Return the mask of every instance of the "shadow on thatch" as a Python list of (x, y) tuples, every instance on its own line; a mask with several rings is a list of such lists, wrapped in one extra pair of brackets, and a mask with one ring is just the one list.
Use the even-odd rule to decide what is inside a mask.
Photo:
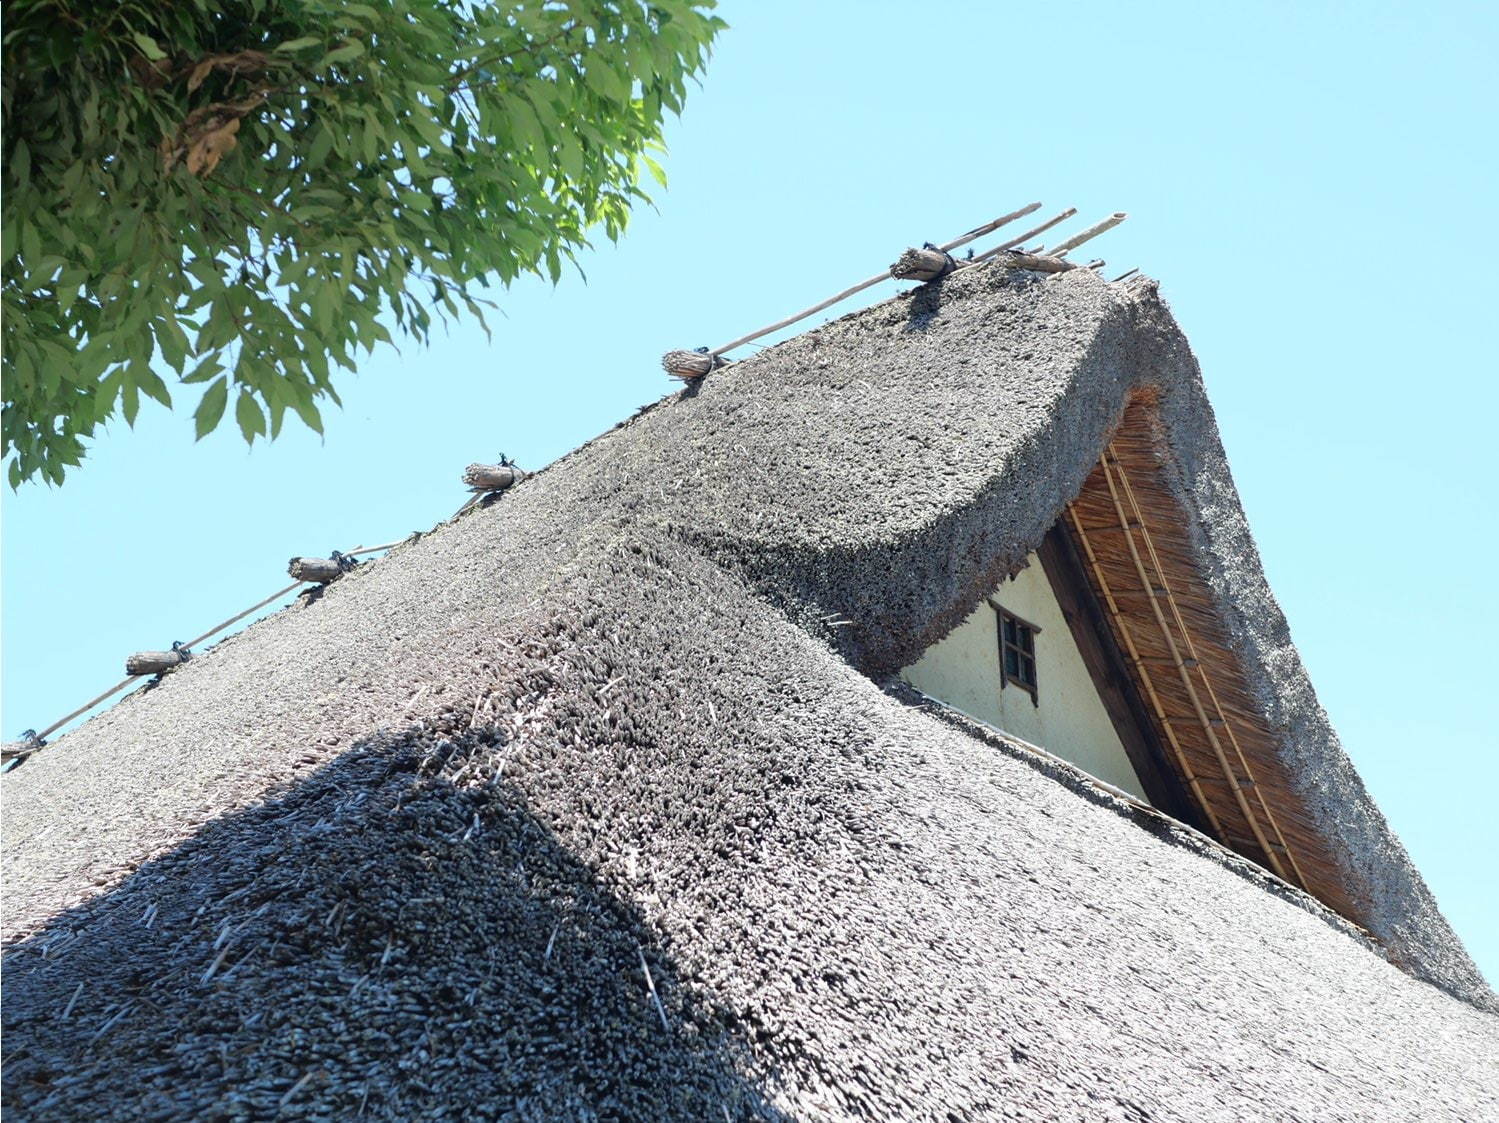
[[(504, 745), (472, 734), (453, 742), (416, 734), (369, 739), (274, 799), (209, 823), (183, 845), (143, 866), (123, 884), (59, 916), (4, 954), (5, 1109), (12, 1118), (319, 1118), (780, 1119), (761, 1095), (733, 1016), (695, 996), (641, 917), (563, 848), (499, 772)], [(641, 956), (648, 962), (660, 1006), (648, 991)]]
[(922, 285), (910, 293), (907, 309), (908, 315), (905, 331), (923, 332), (928, 330), (941, 310), (943, 295), (943, 280), (939, 279)]

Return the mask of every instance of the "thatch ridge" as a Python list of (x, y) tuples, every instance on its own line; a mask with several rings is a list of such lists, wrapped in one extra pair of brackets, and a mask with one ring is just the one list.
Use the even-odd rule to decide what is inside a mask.
[[(1190, 354), (1150, 285), (1113, 289), (1080, 272), (1041, 281), (978, 268), (911, 301), (885, 304), (775, 347), (591, 443), (507, 495), (197, 658), (154, 690), (95, 719), (6, 778), (8, 1109), (23, 1117), (175, 1118), (217, 1113), (499, 1117), (758, 1118), (1203, 1117), (1268, 1110), (1306, 1118), (1481, 1117), (1499, 1104), (1493, 1018), (1401, 972), (1306, 901), (1265, 892), (1223, 853), (1140, 827), (1133, 814), (913, 708), (871, 682), (952, 624), (994, 575), (1024, 557), (1079, 485), (1131, 389), (1154, 379), (1187, 492), (1202, 512), (1238, 511)], [(1398, 848), (1358, 859), (1397, 864), (1383, 903), (1410, 969), (1480, 1004), (1487, 994)], [(556, 973), (545, 951), (565, 914), (586, 937)], [(1245, 652), (1252, 663), (1280, 633), (1257, 616)], [(1257, 566), (1221, 577), (1225, 597), (1250, 592)], [(640, 946), (663, 1002), (658, 1012), (630, 955)], [(1315, 707), (1294, 676), (1271, 691)], [(1362, 831), (1389, 838), (1372, 804)], [(1237, 546), (1204, 530), (1205, 551)], [(483, 948), (507, 958), (491, 973)]]

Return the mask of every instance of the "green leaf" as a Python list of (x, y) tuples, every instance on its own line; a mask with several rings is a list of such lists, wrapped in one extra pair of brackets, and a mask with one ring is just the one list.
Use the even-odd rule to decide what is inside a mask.
[(517, 97), (510, 106), (510, 119), (516, 138), (523, 142), (529, 151), (541, 152), (546, 150), (545, 134), (541, 123), (535, 111), (527, 100)]
[(156, 343), (162, 357), (173, 370), (180, 374), (184, 366), (187, 352), (190, 344), (184, 332), (173, 315), (158, 320), (153, 324)]
[(138, 388), (134, 383), (126, 382), (123, 387), (122, 398), (122, 412), (128, 426), (133, 427), (138, 414), (140, 401)]
[(150, 61), (163, 61), (168, 57), (152, 37), (138, 32), (133, 35), (134, 42)]
[(99, 382), (94, 392), (94, 409), (93, 416), (95, 423), (103, 423), (112, 415), (124, 376), (123, 370), (116, 370)]
[(201, 361), (190, 374), (182, 377), (181, 382), (185, 384), (195, 384), (205, 382), (224, 369), (223, 365), (213, 356), (209, 356)]
[(10, 189), (24, 191), (30, 186), (31, 161), (29, 147), (24, 139), (18, 137), (15, 141), (10, 165), (6, 169), (13, 181), (6, 186)]
[[(320, 125), (308, 150), (305, 158), (307, 166), (311, 169), (317, 169), (323, 166), (333, 149), (333, 136), (331, 130), (325, 125)], [(299, 217), (307, 212), (303, 208), (299, 208)]]
[(24, 222), (20, 230), (20, 240), (22, 262), (27, 264), (39, 261), (42, 255), (40, 232), (35, 222)]
[(298, 397), (293, 399), (292, 407), (306, 426), (321, 436), (324, 432), (319, 411), (312, 401)]
[(629, 98), (629, 85), (607, 62), (601, 59), (588, 65), (584, 72), (584, 80), (594, 92), (609, 100), (617, 102), (627, 102)]
[(200, 440), (216, 427), (224, 414), (227, 403), (227, 380), (221, 376), (207, 389), (194, 414), (196, 439)]
[(355, 38), (347, 41), (341, 46), (325, 55), (319, 64), (319, 69), (326, 69), (337, 64), (360, 56), (366, 51), (363, 43)]
[(264, 436), (266, 432), (265, 417), (260, 407), (249, 391), (242, 389), (236, 402), (235, 413), (236, 421), (247, 443), (253, 443), (255, 436)]
[[(678, 109), (720, 26), (709, 0), (582, 0), (563, 2), (415, 0), (322, 4), (201, 0), (150, 7), (132, 2), (111, 6), (76, 36), (67, 28), (32, 33), (8, 8), (0, 58), (7, 91), (28, 90), (27, 116), (7, 123), (0, 212), (0, 382), (6, 389), (3, 450), (19, 480), (59, 480), (79, 461), (87, 435), (116, 414), (134, 422), (143, 396), (170, 402), (172, 381), (203, 388), (192, 421), (200, 436), (222, 423), (232, 393), (242, 432), (262, 437), (293, 409), (316, 432), (323, 428), (318, 407), (363, 354), (398, 335), (425, 342), (436, 321), (479, 318), (478, 277), (508, 283), (531, 271), (555, 277), (587, 248), (596, 229), (617, 238), (659, 157), (663, 114)], [(167, 68), (217, 51), (270, 50), (277, 93), (242, 119), (235, 148), (209, 169), (181, 132), (186, 114), (209, 103)], [(260, 80), (219, 71), (215, 96), (239, 98)]]
[(135, 384), (143, 392), (169, 409), (172, 403), (167, 387), (161, 378), (154, 372), (140, 364), (132, 364), (131, 376)]

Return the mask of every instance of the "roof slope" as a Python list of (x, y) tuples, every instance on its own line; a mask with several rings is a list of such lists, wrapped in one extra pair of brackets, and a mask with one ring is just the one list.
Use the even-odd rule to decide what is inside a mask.
[[(1081, 270), (1044, 280), (978, 268), (787, 342), (636, 418), (505, 496), (206, 653), (6, 776), (6, 1106), (20, 1118), (188, 1118), (206, 1114), (514, 1118), (1089, 1118), (1474, 1118), (1499, 1111), (1499, 1059), (1491, 998), (1335, 744), (1261, 578), (1189, 351), (1149, 285), (1111, 289)], [(1105, 796), (1066, 768), (927, 714), (876, 682), (963, 617), (983, 590), (1029, 551), (1080, 487), (1133, 386), (1152, 382), (1217, 591), (1236, 607), (1234, 639), (1288, 753), (1317, 772), (1304, 797), (1326, 817), (1349, 873), (1404, 964), (1470, 1004), (1396, 969), (1349, 925), (1241, 859)], [(819, 631), (831, 611), (855, 626)]]

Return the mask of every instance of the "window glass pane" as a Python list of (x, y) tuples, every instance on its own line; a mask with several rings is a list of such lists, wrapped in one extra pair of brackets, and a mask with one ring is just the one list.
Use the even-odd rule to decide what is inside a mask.
[(1019, 659), (1016, 651), (1012, 648), (1006, 648), (1004, 652), (1004, 666), (1007, 675), (1014, 677), (1019, 677)]
[(1008, 617), (1003, 618), (1003, 634), (1005, 642), (1014, 644), (1016, 641), (1016, 628), (1014, 620)]
[(1029, 628), (1021, 627), (1019, 630), (1019, 639), (1022, 650), (1028, 653), (1033, 652), (1034, 648), (1033, 643), (1034, 632)]
[(1029, 659), (1024, 659), (1022, 663), (1021, 678), (1026, 685), (1034, 688), (1036, 685), (1036, 677), (1034, 660)]

